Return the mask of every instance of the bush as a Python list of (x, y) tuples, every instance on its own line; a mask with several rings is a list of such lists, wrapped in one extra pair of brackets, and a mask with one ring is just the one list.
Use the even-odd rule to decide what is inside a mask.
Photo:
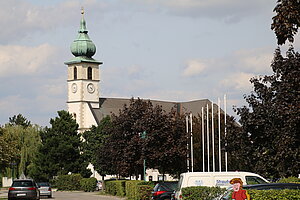
[(91, 192), (95, 191), (97, 182), (97, 179), (93, 177), (91, 178), (84, 178), (80, 180), (81, 191), (82, 190), (86, 192)]
[(68, 191), (79, 190), (81, 189), (80, 182), (81, 178), (82, 180), (82, 176), (79, 174), (73, 174), (69, 175), (64, 175), (58, 176), (57, 181), (56, 179), (55, 184), (58, 190), (64, 190)]
[(116, 191), (116, 186), (115, 181), (111, 181), (111, 180), (109, 181), (105, 181), (105, 192), (111, 195), (114, 195), (115, 196), (117, 192)]
[(256, 200), (279, 200), (277, 199), (286, 200), (300, 200), (300, 190), (248, 190), (248, 194), (250, 195), (251, 199)]
[(182, 194), (183, 200), (211, 200), (217, 197), (218, 197), (226, 191), (226, 189), (225, 188), (215, 187), (195, 186), (197, 187), (192, 187), (182, 188)]
[(277, 182), (280, 183), (300, 183), (300, 179), (296, 177), (289, 177), (287, 178), (281, 179)]
[(125, 185), (126, 195), (127, 199), (130, 200), (140, 200), (140, 198), (138, 184), (144, 182), (144, 181), (135, 180), (135, 181), (133, 180), (131, 181), (126, 181)]
[(142, 200), (150, 200), (152, 195), (151, 194), (151, 193), (153, 189), (154, 188), (150, 185), (139, 185), (138, 183), (139, 199)]
[(115, 182), (116, 188), (116, 196), (124, 197), (126, 193), (125, 190), (125, 182), (127, 181), (123, 180), (118, 180), (120, 181), (115, 181), (116, 183)]

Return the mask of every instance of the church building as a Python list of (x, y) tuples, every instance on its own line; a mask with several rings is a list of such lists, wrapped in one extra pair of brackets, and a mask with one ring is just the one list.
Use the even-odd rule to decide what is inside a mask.
[[(75, 57), (65, 63), (68, 68), (68, 77), (67, 81), (68, 87), (68, 96), (67, 105), (69, 113), (71, 113), (79, 125), (79, 131), (82, 132), (89, 129), (93, 125), (98, 125), (102, 118), (113, 113), (118, 115), (119, 110), (123, 108), (124, 104), (129, 104), (130, 98), (127, 99), (123, 98), (106, 98), (100, 96), (100, 75), (99, 75), (102, 62), (94, 59), (93, 57), (96, 52), (96, 46), (89, 37), (85, 19), (83, 10), (81, 11), (82, 17), (80, 22), (80, 26), (77, 37), (71, 45), (71, 51), (74, 56)], [(158, 104), (161, 105), (164, 110), (168, 112), (175, 107), (178, 113), (191, 113), (196, 114), (201, 113), (201, 108), (207, 106), (207, 104), (211, 105), (211, 102), (207, 98), (202, 100), (198, 100), (186, 102), (175, 102), (154, 100), (150, 100), (154, 106)]]
[[(67, 79), (68, 91), (67, 108), (68, 112), (72, 114), (79, 126), (79, 132), (83, 132), (90, 129), (92, 125), (98, 126), (104, 117), (113, 113), (117, 115), (126, 103), (128, 106), (131, 99), (103, 97), (100, 94), (100, 75), (99, 75), (102, 62), (93, 58), (96, 52), (96, 47), (88, 35), (88, 31), (86, 27), (86, 22), (84, 18), (84, 10), (81, 11), (82, 16), (77, 37), (71, 45), (71, 51), (74, 56), (71, 60), (64, 63), (67, 65)], [(211, 102), (207, 99), (190, 101), (188, 102), (177, 102), (153, 100), (149, 99), (154, 106), (161, 105), (163, 110), (167, 112), (171, 111), (172, 107), (176, 109), (178, 113), (192, 113), (196, 115), (201, 113), (201, 109), (210, 105), (211, 107)], [(147, 169), (147, 180), (157, 181), (162, 179), (162, 175), (156, 170)], [(94, 171), (92, 166), (89, 166), (97, 179), (101, 177)], [(164, 180), (172, 180), (172, 177), (164, 177)], [(217, 111), (217, 106), (214, 104), (214, 110)]]

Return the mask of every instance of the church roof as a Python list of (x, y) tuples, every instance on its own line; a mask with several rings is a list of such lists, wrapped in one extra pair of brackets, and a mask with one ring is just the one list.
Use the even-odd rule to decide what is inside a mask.
[[(162, 101), (158, 100), (142, 99), (145, 100), (150, 100), (150, 102), (154, 105), (152, 106), (160, 105), (163, 107), (161, 108), (167, 112), (170, 112), (172, 108), (176, 109), (178, 113), (193, 113), (193, 115), (201, 115), (201, 111), (202, 107), (206, 109), (207, 103), (211, 108), (211, 103), (212, 102), (207, 99), (197, 100), (185, 102), (180, 102)], [(99, 108), (93, 108), (90, 106), (92, 112), (96, 121), (98, 125), (102, 119), (106, 116), (113, 114), (114, 114), (118, 115), (120, 110), (122, 110), (125, 104), (128, 105), (130, 104), (130, 99), (122, 98), (100, 98), (99, 101)], [(216, 113), (217, 109), (217, 105), (214, 105), (214, 110)]]

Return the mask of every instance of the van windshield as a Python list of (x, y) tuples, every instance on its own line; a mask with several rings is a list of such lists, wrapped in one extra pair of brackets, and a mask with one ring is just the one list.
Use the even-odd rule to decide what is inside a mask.
[(246, 179), (247, 185), (262, 184), (267, 183), (267, 182), (260, 178), (261, 177), (251, 176), (246, 176)]

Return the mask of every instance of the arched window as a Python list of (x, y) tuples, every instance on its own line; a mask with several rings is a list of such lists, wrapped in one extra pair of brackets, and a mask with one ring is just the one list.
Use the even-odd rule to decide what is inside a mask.
[(77, 69), (75, 65), (74, 70), (74, 80), (78, 79), (77, 78)]
[(90, 67), (88, 67), (88, 75), (87, 73), (88, 77), (86, 77), (90, 80), (92, 80), (92, 68)]

